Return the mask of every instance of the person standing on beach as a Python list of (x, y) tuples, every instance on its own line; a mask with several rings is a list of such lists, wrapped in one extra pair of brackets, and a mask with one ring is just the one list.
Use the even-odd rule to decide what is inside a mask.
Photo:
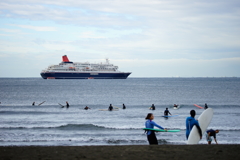
[(111, 103), (108, 109), (110, 111), (114, 110), (113, 109), (113, 107)]
[(66, 108), (70, 108), (68, 107), (70, 106), (68, 102), (66, 100)]
[(152, 106), (150, 108), (151, 110), (155, 110), (155, 107), (153, 103)]
[(197, 127), (199, 134), (201, 140), (202, 138), (202, 131), (197, 120), (194, 119), (196, 118), (194, 118), (196, 114), (195, 110), (191, 110), (190, 113), (191, 117), (187, 117), (186, 120), (186, 138), (188, 139), (190, 133), (194, 125)]
[[(154, 115), (152, 113), (148, 113), (147, 117), (144, 119), (148, 120), (145, 122), (145, 126), (146, 128), (150, 128), (153, 129), (154, 127), (155, 126), (161, 129), (163, 129), (167, 131), (167, 130), (162, 127), (154, 122), (153, 119), (154, 119)], [(152, 131), (148, 130), (147, 133), (147, 138), (149, 142), (150, 145), (158, 145), (158, 142), (154, 131)]]
[(167, 107), (166, 110), (164, 112), (164, 116), (168, 116), (168, 114), (172, 115), (169, 111)]
[(219, 133), (219, 130), (215, 130), (209, 129), (211, 130), (207, 130), (206, 133), (206, 140), (207, 140), (209, 145), (211, 145), (212, 140), (211, 136), (213, 136), (216, 143), (217, 144), (218, 144), (216, 138), (216, 134)]

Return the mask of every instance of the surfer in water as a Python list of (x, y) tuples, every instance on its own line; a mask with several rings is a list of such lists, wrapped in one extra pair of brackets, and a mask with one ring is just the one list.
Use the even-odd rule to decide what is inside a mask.
[(172, 115), (169, 111), (167, 107), (166, 110), (164, 112), (164, 116), (168, 116), (168, 114)]
[(206, 140), (207, 140), (209, 145), (211, 145), (212, 140), (211, 136), (213, 136), (216, 143), (217, 144), (218, 144), (216, 138), (216, 134), (219, 133), (219, 130), (215, 130), (209, 129), (211, 130), (207, 130), (206, 133)]
[(33, 107), (35, 104), (35, 102), (33, 102), (32, 105)]
[(186, 138), (188, 139), (190, 133), (194, 125), (197, 127), (199, 134), (201, 140), (202, 138), (202, 131), (197, 120), (194, 118), (196, 114), (195, 110), (191, 110), (190, 113), (191, 117), (187, 117), (186, 120)]
[[(167, 130), (162, 127), (154, 122), (155, 121), (151, 121), (154, 119), (154, 115), (152, 113), (148, 113), (147, 117), (144, 119), (148, 120), (145, 122), (145, 126), (146, 128), (150, 128), (153, 129), (154, 127), (155, 126), (161, 129), (163, 129), (167, 131)], [(152, 131), (148, 130), (147, 133), (147, 138), (149, 142), (150, 145), (158, 145), (158, 142), (154, 131)]]
[(70, 106), (68, 102), (66, 100), (66, 108), (70, 108), (68, 107)]
[(86, 106), (84, 109), (86, 110), (91, 109), (90, 107)]
[(205, 103), (205, 109), (209, 108), (208, 107), (207, 103)]
[(152, 106), (151, 105), (150, 110), (155, 110), (155, 107), (153, 103)]
[(173, 107), (176, 108), (179, 106), (176, 104), (175, 103)]
[(110, 111), (114, 110), (113, 109), (113, 107), (111, 103), (108, 109)]
[(123, 105), (123, 109), (126, 109), (126, 107), (124, 103)]

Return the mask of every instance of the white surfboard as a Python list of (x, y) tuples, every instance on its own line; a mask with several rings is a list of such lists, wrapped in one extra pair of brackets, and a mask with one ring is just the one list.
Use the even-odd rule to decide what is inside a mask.
[[(200, 116), (199, 116), (198, 120), (200, 127), (202, 131), (202, 135), (204, 138), (204, 134), (212, 119), (213, 115), (213, 109), (211, 108), (207, 108), (209, 109), (204, 110)], [(200, 140), (200, 138), (197, 127), (195, 125), (192, 129), (188, 138), (187, 144), (198, 144), (198, 143)]]

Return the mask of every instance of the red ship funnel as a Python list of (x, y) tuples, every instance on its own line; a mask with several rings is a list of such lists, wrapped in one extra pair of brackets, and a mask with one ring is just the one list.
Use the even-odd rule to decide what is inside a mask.
[(67, 56), (68, 55), (66, 55), (62, 56), (63, 63), (64, 62), (70, 62)]

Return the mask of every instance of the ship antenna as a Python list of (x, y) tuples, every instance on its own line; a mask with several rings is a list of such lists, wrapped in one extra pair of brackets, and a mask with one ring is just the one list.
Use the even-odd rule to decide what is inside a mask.
[(109, 64), (109, 60), (110, 59), (106, 58), (106, 63)]

